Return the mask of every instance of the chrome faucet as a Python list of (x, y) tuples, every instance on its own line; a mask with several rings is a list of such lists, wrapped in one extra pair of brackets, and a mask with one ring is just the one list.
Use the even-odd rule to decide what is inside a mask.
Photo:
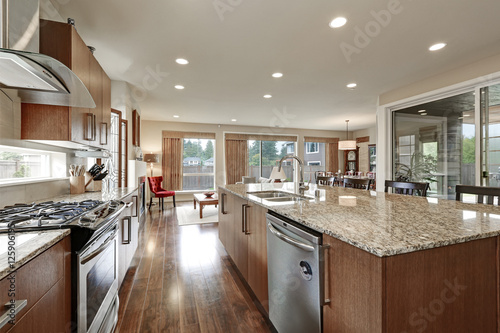
[(292, 154), (288, 154), (281, 158), (280, 162), (279, 163), (278, 172), (281, 172), (282, 162), (287, 159), (292, 158), (297, 160), (299, 164), (300, 177), (299, 186), (299, 193), (302, 197), (303, 196), (305, 191), (309, 190), (309, 186), (304, 184), (303, 165), (303, 160), (298, 157)]

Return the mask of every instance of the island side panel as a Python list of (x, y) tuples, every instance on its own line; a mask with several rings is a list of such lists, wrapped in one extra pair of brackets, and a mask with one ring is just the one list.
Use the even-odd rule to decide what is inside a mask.
[(497, 236), (460, 244), (388, 257), (386, 261), (386, 314), (387, 332), (452, 332), (457, 333), (464, 332), (497, 332), (497, 249), (498, 241)]
[(330, 298), (331, 303), (323, 307), (323, 333), (378, 333), (383, 332), (383, 303), (384, 289), (383, 278), (385, 258), (381, 258), (325, 234), (323, 238), (323, 244), (331, 246), (329, 247), (325, 264), (325, 283), (327, 283), (326, 297)]

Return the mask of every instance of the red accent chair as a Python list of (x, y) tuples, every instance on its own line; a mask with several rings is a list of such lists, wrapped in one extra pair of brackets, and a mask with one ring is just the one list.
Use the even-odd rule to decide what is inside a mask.
[[(164, 209), (164, 198), (167, 197), (173, 197), (173, 204), (174, 208), (176, 206), (175, 201), (175, 191), (168, 191), (162, 188), (161, 186), (163, 179), (162, 175), (158, 177), (148, 177), (149, 186), (150, 190), (154, 196), (154, 197), (159, 198), (159, 209), (162, 210)], [(150, 200), (149, 209), (151, 209), (152, 201), (153, 197), (151, 197)]]

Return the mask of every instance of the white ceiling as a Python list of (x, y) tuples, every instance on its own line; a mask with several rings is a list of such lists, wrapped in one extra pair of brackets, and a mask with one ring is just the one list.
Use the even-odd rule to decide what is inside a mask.
[[(356, 27), (363, 29), (376, 21), (370, 12), (384, 10), (396, 0), (319, 0), (315, 1), (293, 0), (144, 0), (52, 0), (62, 16), (75, 18), (78, 31), (87, 43), (97, 48), (95, 55), (111, 79), (127, 81), (136, 87), (148, 88), (146, 96), (140, 96), (142, 119), (210, 123), (340, 130), (345, 130), (345, 119), (350, 119), (350, 129), (357, 130), (375, 125), (375, 114), (378, 95), (433, 75), (453, 69), (500, 52), (500, 1), (482, 0), (400, 0), (400, 13), (391, 15), (391, 21), (376, 34), (365, 47), (348, 62), (341, 51), (341, 42), (355, 46)], [(349, 22), (341, 29), (331, 29), (327, 23), (336, 16), (345, 16)], [(440, 40), (448, 44), (444, 50), (430, 53), (427, 48)], [(159, 85), (148, 74), (148, 68), (162, 72)], [(187, 58), (191, 64), (182, 67), (174, 62), (177, 57)], [(221, 19), (214, 4), (227, 7)], [(348, 82), (356, 82), (359, 86), (354, 91), (346, 88)], [(271, 78), (272, 72), (284, 72), (281, 79)], [(187, 89), (175, 90), (174, 84), (183, 84)], [(267, 93), (274, 96), (270, 99), (262, 98)], [(173, 119), (174, 113), (181, 118)]]

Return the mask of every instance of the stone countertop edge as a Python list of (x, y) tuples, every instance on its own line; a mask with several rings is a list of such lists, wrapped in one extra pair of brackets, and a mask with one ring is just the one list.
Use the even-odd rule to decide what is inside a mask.
[(137, 187), (134, 188), (130, 187), (124, 188), (119, 188), (107, 193), (97, 192), (86, 192), (82, 194), (67, 194), (54, 197), (48, 198), (41, 200), (37, 200), (37, 202), (55, 201), (70, 201), (97, 200), (107, 201), (112, 200), (120, 200), (126, 197), (139, 188)]
[[(7, 252), (0, 255), (0, 279), (7, 277), (11, 272), (15, 271), (32, 259), (39, 255), (70, 234), (70, 229), (61, 229), (57, 230), (47, 230), (35, 232), (27, 232), (15, 233), (18, 234), (39, 234), (31, 240), (16, 246), (16, 260), (13, 268), (10, 268), (8, 261), (8, 256)], [(1, 237), (5, 237), (9, 234), (0, 234)]]
[[(223, 189), (241, 198), (259, 205), (269, 210), (281, 215), (319, 232), (323, 233), (361, 249), (378, 257), (386, 257), (440, 247), (493, 237), (500, 235), (500, 227), (496, 230), (484, 231), (474, 234), (459, 236), (443, 236), (438, 240), (421, 240), (418, 244), (393, 246), (378, 244), (377, 246), (369, 245), (341, 234), (333, 228), (325, 228), (318, 225), (311, 221), (293, 214), (295, 212), (291, 209), (278, 209), (284, 206), (269, 206), (263, 203), (261, 199), (256, 200), (248, 196), (247, 191), (243, 194), (229, 187), (234, 185), (219, 185), (218, 188)], [(485, 209), (492, 209), (488, 206), (479, 204), (465, 204), (466, 205), (473, 205), (466, 208)], [(381, 194), (393, 197), (401, 197), (403, 195), (382, 193)], [(268, 191), (274, 189), (261, 186), (261, 191)], [(445, 201), (456, 202), (453, 200), (439, 199)], [(285, 189), (285, 192), (290, 192), (289, 189)], [(287, 206), (291, 208), (294, 204)], [(280, 190), (278, 187), (274, 190)], [(407, 198), (411, 200), (416, 198)], [(324, 202), (321, 204), (327, 204)], [(499, 209), (497, 206), (495, 209)], [(311, 195), (311, 193), (306, 194)]]

